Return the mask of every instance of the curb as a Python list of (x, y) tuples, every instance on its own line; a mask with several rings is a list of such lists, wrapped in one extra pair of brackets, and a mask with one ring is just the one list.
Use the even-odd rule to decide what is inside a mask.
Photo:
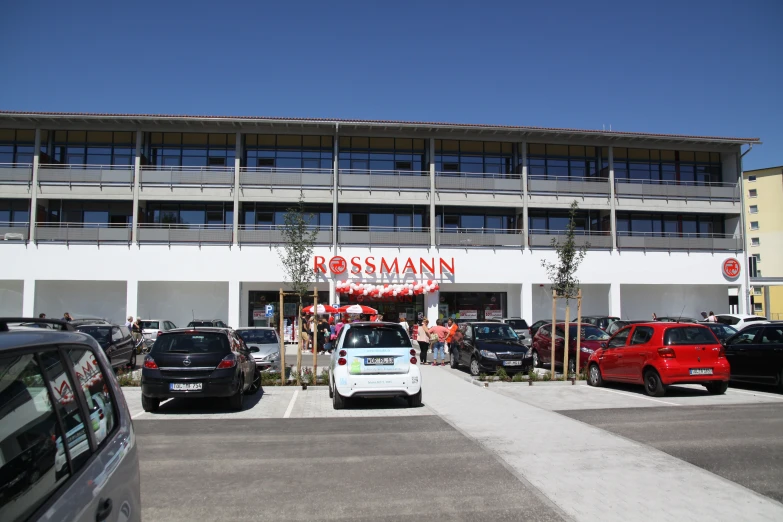
[[(489, 388), (491, 384), (494, 387), (515, 387), (530, 386), (529, 381), (527, 380), (519, 382), (486, 381), (481, 381), (469, 376), (465, 376), (462, 380), (481, 388)], [(573, 383), (570, 381), (533, 381), (532, 386), (586, 386), (587, 382), (584, 380), (578, 380)]]

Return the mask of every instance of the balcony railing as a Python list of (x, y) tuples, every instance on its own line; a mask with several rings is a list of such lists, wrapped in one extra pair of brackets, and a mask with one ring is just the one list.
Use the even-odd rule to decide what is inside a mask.
[(359, 245), (382, 246), (395, 246), (399, 247), (429, 245), (430, 241), (428, 229), (423, 227), (338, 227), (338, 243), (343, 244)]
[(503, 174), (481, 173), (457, 172), (436, 172), (435, 186), (438, 191), (466, 192), (512, 193), (517, 194), (522, 192), (521, 176), (517, 174)]
[(29, 222), (0, 222), (0, 244), (6, 243), (5, 244), (17, 242), (26, 242), (29, 238)]
[(10, 163), (0, 163), (0, 184), (7, 185), (30, 185), (32, 181), (32, 164)]
[(220, 244), (230, 245), (233, 241), (233, 224), (167, 224), (159, 223), (143, 224), (139, 223), (138, 227), (137, 238), (139, 244), (164, 244), (168, 245), (175, 244)]
[(586, 177), (550, 176), (533, 175), (528, 177), (528, 192), (533, 194), (556, 195), (604, 196), (609, 197), (610, 193), (610, 184), (608, 178)]
[(740, 201), (739, 185), (734, 183), (710, 182), (701, 183), (676, 181), (640, 180), (616, 179), (615, 184), (616, 197), (634, 198), (703, 200), (714, 201), (712, 200), (738, 202)]
[(317, 168), (285, 168), (263, 167), (242, 167), (240, 171), (240, 187), (256, 188), (329, 188), (333, 187), (333, 170)]
[(439, 228), (436, 234), (436, 244), (440, 246), (465, 247), (512, 247), (519, 248), (523, 246), (524, 242), (524, 236), (521, 230), (511, 229), (469, 228)]
[(731, 234), (710, 234), (647, 232), (618, 232), (617, 236), (618, 248), (623, 249), (669, 250), (702, 251), (741, 251), (743, 247), (743, 237)]
[(38, 170), (38, 185), (89, 186), (124, 186), (129, 188), (133, 187), (134, 167), (126, 165), (113, 165), (41, 164)]
[(416, 171), (384, 170), (373, 170), (341, 169), (339, 175), (339, 188), (353, 190), (412, 191), (430, 191), (430, 178), (428, 172)]
[[(238, 245), (244, 245), (248, 244), (265, 245), (281, 244), (287, 242), (283, 232), (284, 227), (280, 225), (240, 225), (238, 232)], [(311, 228), (309, 230), (316, 229), (315, 244), (332, 244), (332, 226), (320, 226)]]
[[(578, 248), (589, 244), (589, 248), (594, 249), (612, 249), (612, 238), (610, 232), (584, 231), (574, 230), (574, 243)], [(562, 240), (567, 231), (561, 230), (531, 229), (529, 232), (528, 243), (531, 248), (553, 248), (553, 240), (556, 244)]]
[(38, 243), (42, 242), (59, 243), (93, 243), (97, 244), (104, 243), (122, 243), (131, 244), (131, 226), (124, 224), (59, 222), (41, 222), (36, 224), (36, 235), (34, 240)]
[(171, 189), (178, 187), (194, 187), (202, 189), (207, 188), (234, 188), (234, 167), (210, 166), (195, 167), (189, 166), (141, 166), (140, 186), (145, 187), (165, 187)]

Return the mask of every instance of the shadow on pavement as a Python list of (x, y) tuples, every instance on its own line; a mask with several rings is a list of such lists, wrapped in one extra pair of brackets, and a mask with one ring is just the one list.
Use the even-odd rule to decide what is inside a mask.
[[(174, 398), (161, 403), (159, 408), (155, 415), (178, 414), (176, 415), (189, 414), (240, 413), (229, 408), (228, 398), (211, 398)], [(264, 394), (264, 390), (260, 390), (255, 395), (246, 395), (244, 400), (243, 411), (253, 408), (260, 402)]]
[(408, 409), (409, 407), (407, 402), (405, 399), (397, 397), (398, 398), (356, 398), (348, 399), (346, 409), (353, 410), (363, 410), (367, 411), (380, 410), (403, 409)]

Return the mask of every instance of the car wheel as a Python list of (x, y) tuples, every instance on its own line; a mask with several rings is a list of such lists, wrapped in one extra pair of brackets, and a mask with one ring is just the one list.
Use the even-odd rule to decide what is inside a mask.
[(158, 410), (160, 404), (160, 400), (155, 398), (148, 397), (142, 394), (141, 400), (143, 409), (146, 412), (154, 412)]
[(450, 364), (451, 368), (456, 369), (459, 367), (458, 356), (456, 353), (452, 352), (450, 355)]
[(407, 402), (409, 407), (412, 408), (421, 407), (422, 403), (422, 390), (420, 389), (418, 393), (414, 395), (407, 397)]
[(594, 363), (590, 365), (588, 372), (588, 384), (595, 387), (599, 387), (603, 385), (603, 381), (601, 373), (599, 368), (597, 364)]
[(666, 388), (663, 384), (658, 373), (654, 370), (648, 370), (644, 375), (645, 390), (648, 395), (655, 397), (660, 397), (664, 395), (666, 391)]
[(540, 363), (539, 356), (536, 350), (532, 350), (532, 362), (533, 368), (537, 368), (540, 367)]
[(240, 379), (240, 383), (237, 391), (234, 395), (229, 398), (229, 405), (231, 409), (237, 411), (241, 411), (243, 407), (244, 401), (244, 394), (243, 392), (244, 384)]
[(137, 362), (137, 355), (135, 350), (134, 349), (131, 353), (129, 360), (128, 366), (129, 366), (131, 370), (136, 368)]
[(717, 382), (710, 383), (705, 386), (708, 392), (713, 395), (721, 395), (725, 393), (728, 388), (728, 382), (719, 381)]
[(346, 401), (344, 397), (340, 395), (338, 389), (337, 391), (335, 387), (333, 395), (333, 408), (336, 410), (343, 410), (346, 406)]
[(475, 357), (471, 359), (470, 366), (470, 372), (472, 376), (477, 377), (480, 375), (480, 367), (477, 359)]
[(248, 389), (246, 393), (248, 395), (252, 395), (258, 392), (261, 388), (261, 375), (257, 367), (254, 371), (253, 381), (251, 385)]

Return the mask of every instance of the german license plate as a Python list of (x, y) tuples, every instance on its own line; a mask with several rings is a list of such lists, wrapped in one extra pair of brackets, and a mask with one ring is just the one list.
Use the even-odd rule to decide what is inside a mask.
[(503, 365), (506, 366), (521, 366), (522, 362), (523, 361), (517, 360), (506, 360), (508, 361), (503, 361)]
[(394, 357), (368, 357), (364, 360), (366, 365), (394, 365)]
[(170, 383), (170, 391), (202, 391), (202, 383)]
[(712, 375), (713, 373), (713, 369), (711, 368), (697, 368), (695, 369), (690, 369), (690, 375)]

